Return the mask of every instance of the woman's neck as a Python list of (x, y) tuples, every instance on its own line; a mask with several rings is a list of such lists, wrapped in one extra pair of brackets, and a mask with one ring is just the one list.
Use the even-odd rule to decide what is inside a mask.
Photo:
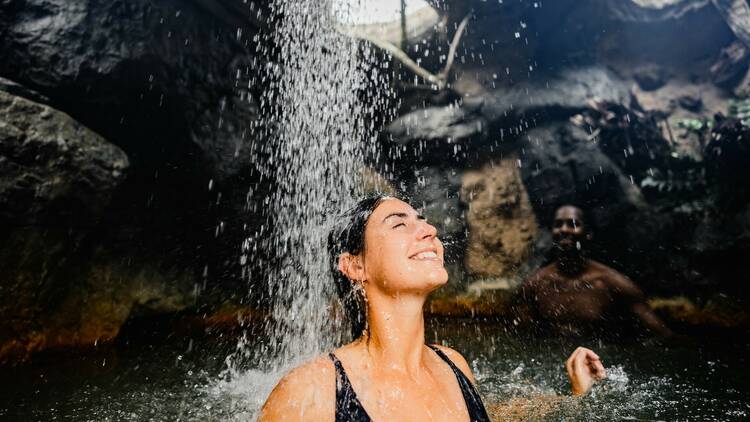
[(364, 344), (375, 365), (382, 368), (387, 368), (405, 372), (414, 375), (418, 373), (422, 365), (422, 355), (424, 348), (424, 323), (423, 306), (427, 297), (419, 295), (401, 295), (393, 296), (368, 297), (368, 328), (364, 338)]

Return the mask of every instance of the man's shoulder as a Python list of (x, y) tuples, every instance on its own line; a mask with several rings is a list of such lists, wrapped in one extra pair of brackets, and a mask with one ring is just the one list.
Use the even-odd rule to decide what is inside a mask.
[(600, 262), (590, 259), (589, 260), (589, 269), (594, 275), (608, 279), (628, 279), (625, 275), (613, 268)]
[(590, 267), (594, 274), (593, 275), (606, 283), (609, 288), (623, 294), (640, 294), (640, 290), (636, 284), (628, 277), (615, 269), (597, 261), (590, 260)]

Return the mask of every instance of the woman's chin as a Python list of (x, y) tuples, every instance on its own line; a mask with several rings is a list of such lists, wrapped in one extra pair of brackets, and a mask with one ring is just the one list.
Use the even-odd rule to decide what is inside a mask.
[(430, 290), (434, 290), (448, 283), (448, 275), (447, 271), (443, 268), (430, 272), (426, 275), (426, 279), (430, 281), (429, 282)]

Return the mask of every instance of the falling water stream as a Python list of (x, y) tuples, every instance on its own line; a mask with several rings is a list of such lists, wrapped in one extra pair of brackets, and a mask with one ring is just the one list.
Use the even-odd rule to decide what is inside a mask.
[[(265, 100), (272, 104), (257, 134), (259, 138), (268, 140), (260, 154), (264, 157), (263, 176), (274, 183), (275, 189), (262, 201), (267, 207), (268, 222), (243, 242), (243, 262), (253, 261), (253, 268), (262, 267), (265, 279), (264, 306), (270, 306), (271, 312), (267, 319), (264, 336), (267, 340), (261, 347), (251, 348), (247, 336), (240, 340), (236, 350), (228, 359), (224, 382), (243, 393), (250, 386), (254, 395), (264, 396), (285, 370), (342, 342), (343, 331), (335, 314), (334, 285), (329, 270), (326, 249), (328, 228), (331, 216), (344, 209), (363, 193), (362, 173), (368, 149), (375, 149), (374, 132), (369, 123), (375, 111), (373, 105), (367, 107), (359, 95), (377, 96), (379, 90), (367, 89), (369, 53), (356, 39), (341, 34), (336, 27), (349, 14), (350, 7), (328, 0), (278, 1), (271, 3), (276, 25), (270, 38), (279, 60), (267, 67)], [(252, 252), (259, 249), (266, 251), (267, 261), (258, 265), (258, 256)], [(248, 371), (247, 362), (262, 362), (262, 369)], [(258, 278), (248, 269), (246, 277)], [(376, 99), (370, 98), (367, 104), (378, 104)]]
[(267, 200), (271, 229), (267, 236), (261, 232), (249, 239), (248, 247), (255, 241), (270, 254), (266, 284), (272, 309), (269, 349), (267, 353), (280, 368), (336, 344), (339, 329), (331, 322), (332, 284), (329, 280), (326, 256), (327, 220), (333, 211), (348, 204), (362, 189), (357, 177), (364, 165), (364, 148), (369, 137), (362, 122), (366, 115), (357, 94), (365, 80), (359, 58), (357, 41), (337, 33), (330, 0), (274, 1), (272, 8), (280, 20), (272, 36), (281, 60), (270, 68), (267, 100), (277, 106), (269, 117), (269, 132), (262, 137), (267, 140), (268, 175), (277, 185)]

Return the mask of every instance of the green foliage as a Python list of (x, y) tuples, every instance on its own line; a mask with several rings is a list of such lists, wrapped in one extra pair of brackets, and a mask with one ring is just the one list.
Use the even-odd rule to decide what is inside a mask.
[(663, 169), (651, 169), (648, 176), (639, 183), (643, 193), (653, 201), (660, 208), (676, 213), (686, 215), (692, 215), (703, 212), (709, 204), (710, 188), (707, 184), (706, 170), (702, 163), (688, 157), (673, 158), (669, 160), (667, 168)]
[(738, 118), (744, 126), (750, 126), (750, 99), (745, 99), (743, 100), (731, 100), (729, 104), (728, 112), (730, 117)]
[(678, 127), (682, 129), (702, 135), (704, 131), (709, 130), (713, 128), (714, 124), (713, 120), (705, 119), (682, 119), (678, 121)]

